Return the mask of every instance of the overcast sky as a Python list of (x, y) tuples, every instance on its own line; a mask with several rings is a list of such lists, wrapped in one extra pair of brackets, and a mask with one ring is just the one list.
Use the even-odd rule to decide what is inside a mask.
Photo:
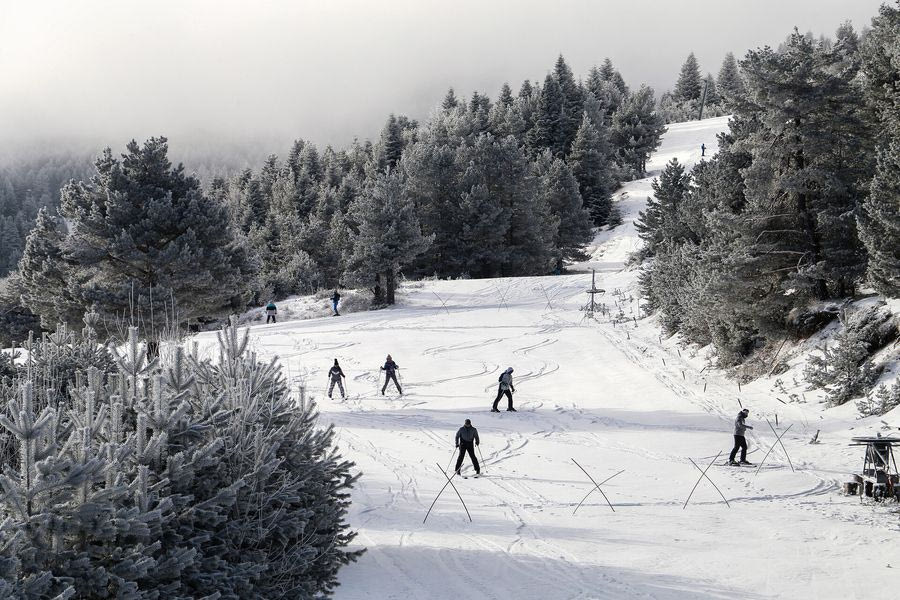
[(0, 0), (0, 135), (8, 141), (32, 137), (85, 136), (119, 146), (132, 137), (163, 134), (171, 138), (214, 132), (219, 138), (272, 137), (285, 140), (299, 137), (342, 146), (356, 137), (374, 137), (389, 112), (425, 118), (450, 86), (466, 97), (475, 89), (494, 96), (505, 80), (517, 91), (522, 79), (542, 79), (561, 52), (579, 77), (608, 55), (632, 87), (646, 81), (659, 92), (671, 87), (687, 53), (695, 52), (704, 71), (717, 72), (724, 54), (781, 41), (793, 29), (831, 34), (839, 23), (849, 18), (857, 28), (868, 25), (881, 0), (592, 0), (333, 0), (235, 1), (215, 0)]

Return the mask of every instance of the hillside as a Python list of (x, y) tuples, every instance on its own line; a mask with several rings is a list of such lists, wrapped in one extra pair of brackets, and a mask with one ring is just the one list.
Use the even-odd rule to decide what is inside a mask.
[[(637, 271), (623, 268), (628, 255), (639, 245), (632, 223), (650, 191), (651, 178), (673, 157), (691, 166), (700, 160), (700, 142), (713, 154), (716, 134), (727, 126), (727, 117), (671, 126), (649, 165), (649, 178), (628, 183), (615, 195), (624, 216), (623, 226), (599, 234), (578, 273), (555, 277), (423, 282), (404, 285), (399, 305), (389, 310), (252, 326), (253, 345), (262, 357), (278, 356), (298, 389), (301, 385), (319, 404), (323, 421), (337, 427), (339, 447), (363, 474), (354, 491), (350, 520), (367, 554), (343, 570), (336, 599), (480, 598), (498, 599), (862, 597), (867, 591), (895, 586), (900, 560), (896, 507), (870, 506), (840, 495), (839, 484), (863, 462), (860, 450), (847, 446), (850, 436), (877, 431), (879, 420), (857, 421), (852, 406), (826, 411), (813, 393), (803, 402), (790, 402), (790, 394), (804, 395), (794, 365), (789, 373), (743, 386), (708, 366), (703, 353), (680, 348), (676, 340), (662, 338), (653, 318), (640, 318), (635, 290)], [(781, 432), (794, 470), (779, 447), (760, 470), (712, 466), (708, 474), (731, 504), (727, 506), (707, 481), (699, 483), (687, 508), (682, 507), (699, 474), (690, 459), (705, 467), (720, 452), (730, 450), (732, 422), (741, 405), (750, 408), (750, 459), (759, 463), (776, 439), (766, 419)], [(479, 428), (486, 478), (453, 479), (471, 514), (472, 523), (453, 491), (448, 487), (423, 525), (424, 515), (446, 480), (442, 473), (452, 456), (454, 433), (467, 417)], [(633, 321), (615, 326), (608, 318), (586, 319), (582, 310), (593, 267), (606, 294), (599, 300)], [(499, 375), (508, 365), (514, 368), (517, 413), (489, 413)], [(382, 396), (380, 366), (389, 352), (400, 366), (404, 393)], [(347, 375), (347, 400), (325, 397), (326, 373), (336, 357)], [(599, 481), (625, 469), (603, 487), (616, 512), (595, 492), (572, 514), (592, 485), (573, 459)], [(215, 335), (201, 334), (198, 340), (210, 349)], [(818, 429), (820, 444), (807, 443)]]

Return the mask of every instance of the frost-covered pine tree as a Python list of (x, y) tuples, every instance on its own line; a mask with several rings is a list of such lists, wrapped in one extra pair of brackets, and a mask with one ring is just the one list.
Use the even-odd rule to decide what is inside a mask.
[(350, 219), (357, 224), (357, 230), (352, 236), (352, 248), (347, 261), (349, 279), (358, 284), (371, 288), (380, 279), (383, 283), (387, 304), (393, 304), (395, 300), (396, 279), (402, 267), (411, 263), (428, 248), (433, 238), (423, 236), (414, 205), (404, 190), (400, 175), (397, 170), (377, 175), (368, 188), (350, 207)]
[(560, 159), (553, 159), (545, 152), (536, 163), (536, 169), (541, 181), (543, 192), (553, 214), (559, 221), (555, 243), (558, 255), (557, 262), (557, 271), (563, 268), (563, 261), (582, 257), (582, 247), (590, 240), (592, 235), (590, 214), (583, 205), (577, 181), (570, 167)]
[[(12, 455), (3, 455), (0, 502), (0, 597), (27, 600), (58, 598), (212, 600), (218, 598), (287, 599), (324, 597), (335, 588), (337, 570), (360, 554), (345, 547), (354, 538), (345, 521), (352, 465), (335, 453), (332, 428), (317, 428), (315, 404), (292, 397), (277, 362), (259, 362), (247, 352), (248, 334), (229, 327), (219, 335), (219, 357), (215, 364), (179, 349), (161, 362), (147, 360), (146, 348), (132, 328), (112, 374), (92, 368), (76, 374), (74, 385), (63, 394), (45, 379), (32, 380), (34, 368), (25, 373), (16, 395), (0, 413), (0, 424), (14, 440)], [(59, 400), (49, 406), (38, 401), (56, 393)]]
[[(200, 317), (218, 316), (244, 304), (249, 292), (248, 282), (255, 268), (246, 246), (233, 231), (226, 207), (204, 195), (198, 180), (185, 174), (182, 165), (173, 168), (167, 157), (167, 140), (161, 137), (148, 139), (142, 146), (133, 140), (120, 160), (108, 148), (95, 163), (96, 175), (89, 181), (71, 182), (62, 189), (60, 213), (66, 223), (66, 233), (48, 226), (36, 229), (30, 237), (33, 253), (21, 266), (28, 304), (36, 306), (44, 319), (71, 321), (72, 313), (94, 305), (105, 319), (121, 319), (131, 315), (154, 335), (176, 314), (181, 323)], [(62, 299), (68, 304), (59, 308), (50, 304)]]
[(656, 111), (654, 92), (647, 86), (642, 86), (638, 91), (628, 97), (619, 109), (614, 113), (610, 130), (610, 138), (616, 150), (619, 163), (638, 177), (642, 177), (646, 171), (646, 163), (650, 155), (660, 144), (662, 135), (666, 130), (664, 120)]
[(658, 178), (654, 179), (651, 185), (655, 196), (647, 198), (646, 207), (639, 214), (635, 227), (644, 244), (639, 254), (640, 258), (652, 257), (656, 254), (657, 246), (664, 241), (680, 242), (687, 238), (685, 228), (682, 224), (682, 205), (690, 188), (690, 174), (686, 174), (684, 166), (674, 157), (666, 166)]
[(676, 99), (680, 101), (700, 100), (703, 88), (703, 82), (700, 70), (699, 65), (693, 52), (691, 52), (686, 59), (681, 68), (680, 74), (673, 93)]
[(868, 253), (867, 274), (868, 279), (878, 292), (890, 297), (900, 297), (900, 138), (880, 153), (875, 175), (870, 185), (869, 192), (858, 218), (859, 236)]
[(606, 224), (610, 214), (612, 201), (611, 194), (616, 184), (612, 166), (608, 158), (610, 153), (607, 129), (600, 131), (585, 113), (568, 157), (568, 162), (579, 185), (579, 189), (584, 205), (590, 213), (594, 223), (599, 226)]
[(732, 52), (726, 54), (718, 74), (717, 86), (717, 90), (724, 100), (727, 106), (731, 106), (735, 101), (741, 100), (746, 92), (745, 86), (736, 60)]
[(897, 108), (900, 103), (900, 91), (897, 84), (900, 79), (900, 48), (897, 41), (900, 36), (900, 7), (882, 5), (879, 16), (874, 19), (871, 31), (865, 36), (860, 54), (867, 101), (874, 110), (877, 125), (875, 132), (880, 148), (877, 167), (858, 219), (859, 235), (868, 253), (867, 278), (879, 292), (892, 297), (900, 297), (900, 173), (900, 115)]

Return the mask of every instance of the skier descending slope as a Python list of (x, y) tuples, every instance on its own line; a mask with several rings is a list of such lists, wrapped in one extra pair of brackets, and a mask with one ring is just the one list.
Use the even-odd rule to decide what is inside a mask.
[(389, 382), (390, 382), (392, 379), (398, 391), (402, 396), (402, 389), (397, 379), (396, 372), (399, 368), (397, 364), (392, 359), (391, 355), (387, 355), (385, 364), (381, 368), (381, 370), (385, 371), (385, 381), (380, 393), (384, 395)]
[(276, 323), (277, 308), (274, 301), (270, 301), (267, 305), (265, 309), (266, 319), (266, 324), (272, 323)]
[(329, 377), (328, 396), (331, 399), (334, 386), (336, 383), (339, 388), (342, 398), (346, 398), (344, 387), (341, 379), (346, 377), (345, 376), (336, 358), (333, 365), (328, 372)]
[(513, 406), (513, 397), (512, 395), (515, 391), (512, 381), (513, 368), (509, 366), (499, 378), (499, 383), (498, 392), (492, 408), (490, 412), (500, 412), (498, 409), (498, 405), (501, 398), (505, 393), (508, 399), (508, 404), (507, 411), (515, 412), (516, 410)]
[[(729, 458), (729, 465), (735, 466), (742, 465), (753, 465), (746, 460), (747, 449), (748, 447), (744, 434), (747, 428), (753, 430), (753, 427), (745, 423), (745, 420), (749, 414), (749, 410), (745, 408), (740, 411), (735, 419), (734, 432), (734, 447), (731, 452)], [(739, 448), (741, 451), (740, 463), (734, 461)]]
[(456, 464), (455, 470), (456, 474), (460, 474), (460, 470), (466, 453), (468, 453), (476, 472), (476, 477), (480, 476), (480, 466), (474, 451), (474, 447), (480, 444), (479, 436), (476, 428), (471, 423), (470, 419), (466, 419), (464, 426), (457, 431), (455, 439), (456, 446), (460, 451)]

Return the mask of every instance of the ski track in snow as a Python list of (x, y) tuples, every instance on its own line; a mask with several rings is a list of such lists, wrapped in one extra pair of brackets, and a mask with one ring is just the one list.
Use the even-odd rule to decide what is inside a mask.
[[(319, 405), (322, 422), (336, 425), (336, 444), (363, 474), (353, 491), (349, 521), (359, 534), (354, 545), (369, 548), (359, 561), (341, 570), (337, 599), (504, 599), (857, 598), (864, 594), (863, 580), (885, 588), (900, 565), (897, 513), (838, 495), (839, 484), (858, 466), (858, 456), (846, 448), (853, 422), (830, 417), (815, 406), (782, 405), (771, 396), (767, 380), (738, 389), (736, 384), (660, 334), (653, 321), (634, 315), (637, 271), (623, 268), (628, 254), (638, 247), (633, 222), (651, 191), (649, 178), (625, 184), (615, 197), (623, 210), (623, 224), (611, 232), (599, 232), (579, 275), (413, 283), (404, 287), (397, 308), (251, 328), (252, 346), (262, 359), (278, 356), (295, 387), (302, 384)], [(698, 162), (700, 142), (713, 149), (726, 117), (671, 126), (647, 168), (655, 175), (673, 156), (691, 167)], [(453, 435), (467, 417), (479, 428), (485, 477), (452, 480), (472, 514), (472, 524), (449, 485), (423, 525), (422, 520), (455, 461)], [(779, 431), (795, 423), (783, 439), (797, 472), (792, 474), (781, 447), (774, 448), (761, 469), (721, 467), (730, 449), (732, 421), (740, 403), (751, 408), (751, 457), (761, 461), (775, 438), (764, 421), (781, 415)], [(606, 318), (584, 319), (591, 267), (597, 270), (602, 302), (635, 320), (614, 325)], [(490, 414), (498, 373), (513, 365), (517, 413)], [(347, 398), (326, 398), (326, 371), (337, 357), (347, 375)], [(398, 361), (404, 394), (379, 393), (385, 377), (379, 368), (388, 352)], [(721, 449), (723, 453), (707, 473), (730, 501), (730, 510), (707, 481), (701, 481), (686, 509), (683, 501), (700, 475), (688, 458), (704, 469)], [(576, 505), (594, 486), (572, 462), (573, 457), (599, 482), (622, 468), (626, 471), (602, 486), (616, 511), (595, 491), (573, 515)], [(827, 432), (821, 445), (806, 444), (817, 428)], [(216, 341), (212, 334), (197, 337), (208, 350)], [(884, 543), (875, 556), (862, 543)]]

